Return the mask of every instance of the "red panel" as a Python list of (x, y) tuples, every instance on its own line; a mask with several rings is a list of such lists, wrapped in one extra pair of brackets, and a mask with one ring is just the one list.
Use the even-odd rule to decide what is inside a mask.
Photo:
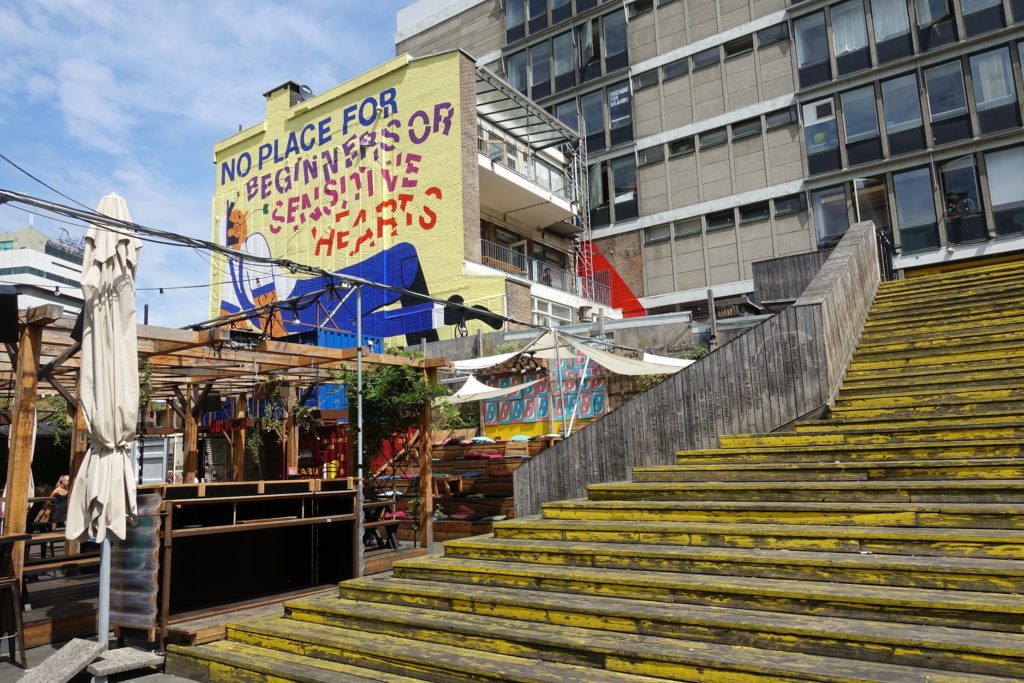
[[(624, 318), (641, 317), (646, 315), (646, 311), (635, 295), (597, 245), (590, 242), (583, 242), (583, 248), (588, 251), (593, 270), (594, 279), (599, 282), (607, 282), (611, 290), (612, 307), (621, 309)], [(590, 274), (585, 272), (586, 268), (581, 261), (580, 272), (581, 277), (587, 278)]]

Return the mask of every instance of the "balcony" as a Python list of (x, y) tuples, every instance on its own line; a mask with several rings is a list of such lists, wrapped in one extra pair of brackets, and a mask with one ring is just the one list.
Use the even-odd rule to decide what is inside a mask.
[(552, 287), (561, 291), (611, 307), (611, 288), (606, 284), (587, 279), (548, 263), (528, 256), (522, 252), (485, 240), (481, 240), (481, 261), (483, 265), (534, 283)]

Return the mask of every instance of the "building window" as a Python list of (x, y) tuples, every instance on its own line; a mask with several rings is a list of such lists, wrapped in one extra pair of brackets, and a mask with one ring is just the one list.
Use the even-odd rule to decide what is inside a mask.
[(600, 48), (600, 31), (598, 25), (598, 19), (593, 19), (584, 23), (577, 28), (577, 40), (579, 59), (579, 67), (582, 83), (601, 75)]
[(554, 112), (556, 118), (561, 122), (573, 130), (579, 132), (579, 117), (576, 100), (572, 99), (555, 105)]
[(505, 7), (506, 43), (512, 43), (525, 37), (525, 11), (524, 0), (508, 0)]
[(753, 34), (749, 34), (727, 42), (722, 46), (725, 54), (725, 58), (728, 59), (742, 55), (753, 51)]
[(850, 166), (877, 160), (883, 157), (876, 110), (875, 92), (872, 85), (860, 89), (840, 94), (848, 162)]
[(839, 150), (838, 130), (835, 115), (833, 97), (803, 105), (805, 145), (809, 174), (813, 175), (838, 169), (841, 165)]
[(906, 0), (871, 0), (870, 4), (877, 56), (879, 63), (884, 63), (910, 55), (913, 50), (908, 13), (908, 6)]
[(886, 132), (888, 137), (890, 153), (894, 155), (903, 154), (924, 148), (923, 123), (921, 113), (916, 73), (910, 74), (881, 83), (883, 108)]
[(824, 13), (818, 12), (798, 19), (794, 23), (794, 28), (798, 67), (801, 87), (808, 87), (829, 80), (831, 76)]
[(588, 171), (590, 221), (592, 226), (597, 227), (608, 225), (611, 221), (608, 186), (607, 170), (608, 162), (600, 162), (589, 166)]
[(609, 116), (610, 142), (612, 146), (633, 140), (631, 95), (629, 80), (607, 87), (607, 99)]
[(705, 132), (699, 135), (701, 151), (703, 150), (727, 143), (727, 128), (721, 128)]
[(807, 207), (806, 195), (802, 193), (775, 198), (774, 202), (775, 214), (777, 217), (806, 211)]
[(606, 147), (604, 123), (604, 103), (603, 92), (599, 90), (582, 96), (580, 100), (587, 148), (589, 152), (599, 151)]
[(958, 37), (949, 4), (949, 0), (914, 0), (918, 30), (918, 40), (922, 50), (926, 51), (956, 41)]
[(761, 134), (762, 130), (761, 118), (754, 118), (732, 124), (732, 138), (734, 141), (742, 138)]
[(1024, 234), (1024, 183), (1020, 182), (1024, 174), (1024, 145), (1012, 148), (989, 152), (984, 154), (989, 197), (992, 207), (996, 235)]
[(526, 51), (520, 51), (508, 56), (506, 60), (506, 71), (509, 84), (517, 90), (523, 93), (527, 93), (527, 66)]
[(711, 66), (720, 62), (720, 51), (717, 46), (697, 53), (691, 56), (694, 71)]
[(705, 216), (708, 231), (730, 228), (735, 226), (735, 211), (732, 209), (722, 211), (708, 214)]
[(638, 214), (637, 188), (636, 177), (636, 165), (634, 155), (614, 159), (610, 162), (614, 195), (614, 220), (618, 222), (635, 218)]
[(553, 37), (552, 45), (555, 87), (557, 93), (575, 85), (575, 71), (573, 55), (574, 51), (572, 32), (567, 32)]
[(644, 244), (651, 244), (668, 240), (671, 238), (671, 224), (663, 224), (665, 225), (652, 226), (644, 229)]
[(751, 223), (766, 220), (768, 219), (770, 214), (768, 201), (765, 201), (740, 207), (739, 211), (741, 224)]
[(641, 167), (658, 163), (664, 160), (664, 145), (656, 146), (637, 150), (637, 165)]
[(547, 0), (528, 0), (528, 22), (530, 34), (542, 30), (547, 27), (548, 22), (547, 9)]
[(679, 157), (695, 153), (695, 142), (694, 137), (690, 136), (672, 141), (669, 144), (669, 153), (670, 157)]
[(551, 16), (552, 24), (556, 24), (567, 19), (571, 16), (572, 12), (571, 0), (551, 0)]
[(791, 125), (798, 121), (796, 106), (781, 110), (771, 112), (766, 115), (766, 129), (771, 130)]
[(689, 70), (689, 62), (687, 58), (683, 58), (666, 64), (662, 67), (663, 79), (667, 81), (687, 74)]
[(961, 0), (961, 6), (966, 36), (969, 37), (996, 30), (1005, 26), (1005, 18), (1001, 0)]
[(550, 45), (546, 41), (530, 48), (529, 52), (531, 67), (531, 98), (535, 100), (546, 97), (551, 94), (550, 55)]
[(972, 77), (972, 86), (981, 132), (987, 133), (1019, 126), (1020, 120), (1012, 67), (1008, 48), (1004, 47), (992, 51), (971, 56), (969, 61)]
[(689, 219), (676, 221), (674, 226), (675, 230), (675, 238), (678, 239), (700, 234), (702, 231), (702, 226), (700, 217), (697, 217)]
[(6, 240), (4, 241), (0, 241), (0, 251), (7, 250), (13, 250), (14, 246), (13, 240)]
[(788, 26), (786, 23), (781, 23), (761, 30), (757, 32), (757, 42), (759, 48), (764, 47), (784, 40), (789, 37)]
[(933, 249), (940, 247), (935, 211), (931, 173), (928, 166), (892, 175), (896, 209), (897, 221), (903, 252), (915, 252)]
[(606, 73), (628, 66), (626, 26), (625, 12), (621, 10), (604, 16), (602, 22), (604, 34), (605, 52), (605, 65)]
[(854, 179), (854, 204), (856, 221), (872, 221), (878, 230), (882, 231), (891, 237), (892, 230), (888, 207), (888, 196), (885, 182), (883, 178)]
[(969, 155), (942, 164), (939, 169), (943, 198), (943, 209), (948, 243), (957, 244), (987, 240), (987, 234), (978, 185), (977, 174), (973, 156)]
[(653, 0), (635, 0), (627, 5), (630, 19), (631, 18), (644, 14), (653, 10)]
[(862, 0), (850, 0), (830, 7), (830, 12), (838, 75), (842, 76), (871, 66), (870, 55), (868, 48), (867, 31), (864, 8)]
[(960, 61), (955, 61), (924, 70), (924, 76), (926, 85), (933, 139), (934, 144), (943, 144), (970, 137), (971, 131)]
[(532, 297), (533, 309), (533, 324), (549, 327), (554, 327), (572, 324), (572, 312), (571, 307), (546, 300)]
[(633, 76), (633, 85), (635, 90), (641, 90), (650, 87), (656, 86), (658, 83), (658, 73), (657, 69), (652, 69)]
[(811, 198), (812, 214), (814, 218), (817, 239), (819, 247), (835, 245), (849, 228), (849, 216), (845, 188), (841, 186), (811, 192)]

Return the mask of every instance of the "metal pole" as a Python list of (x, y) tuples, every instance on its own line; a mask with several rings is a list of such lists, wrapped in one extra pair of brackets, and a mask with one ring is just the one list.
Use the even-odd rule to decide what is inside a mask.
[[(559, 351), (558, 336), (550, 326), (549, 330), (552, 334), (554, 341), (554, 346), (556, 365), (557, 376), (558, 398), (562, 408), (562, 414), (560, 418), (560, 426), (563, 433), (565, 428), (564, 409), (564, 400), (561, 373), (561, 367)], [(566, 433), (564, 436), (568, 436)]]
[(579, 382), (579, 385), (577, 393), (577, 399), (573, 407), (568, 429), (567, 433), (571, 434), (573, 424), (580, 405), (583, 387), (590, 362), (590, 358), (589, 355), (586, 359)]
[(101, 561), (99, 587), (98, 642), (105, 647), (109, 646), (110, 595), (111, 575), (111, 543), (109, 530), (101, 545)]
[(357, 475), (360, 479), (364, 476), (363, 457), (364, 446), (363, 435), (363, 364), (362, 359), (363, 351), (362, 316), (361, 286), (356, 285), (356, 316), (357, 350), (356, 362), (357, 368), (357, 470)]

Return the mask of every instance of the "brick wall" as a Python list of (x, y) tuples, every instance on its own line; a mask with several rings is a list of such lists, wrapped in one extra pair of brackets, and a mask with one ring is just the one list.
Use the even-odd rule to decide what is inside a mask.
[(397, 44), (396, 55), (408, 52), (415, 56), (423, 56), (446, 50), (458, 48), (464, 50), (476, 59), (503, 47), (505, 37), (504, 28), (504, 17), (499, 0), (487, 0), (459, 14)]
[[(529, 287), (518, 282), (509, 279), (505, 281), (507, 309), (507, 315), (511, 318), (524, 321), (532, 321), (532, 299)], [(526, 329), (525, 326), (511, 324), (507, 325), (509, 330)]]
[(635, 295), (639, 297), (644, 295), (643, 268), (641, 250), (641, 239), (642, 231), (634, 231), (594, 241)]
[(472, 262), (479, 263), (481, 259), (480, 226), (481, 215), (480, 208), (480, 190), (477, 142), (476, 73), (474, 62), (462, 55), (460, 62), (461, 113), (462, 131), (463, 227), (465, 258)]

